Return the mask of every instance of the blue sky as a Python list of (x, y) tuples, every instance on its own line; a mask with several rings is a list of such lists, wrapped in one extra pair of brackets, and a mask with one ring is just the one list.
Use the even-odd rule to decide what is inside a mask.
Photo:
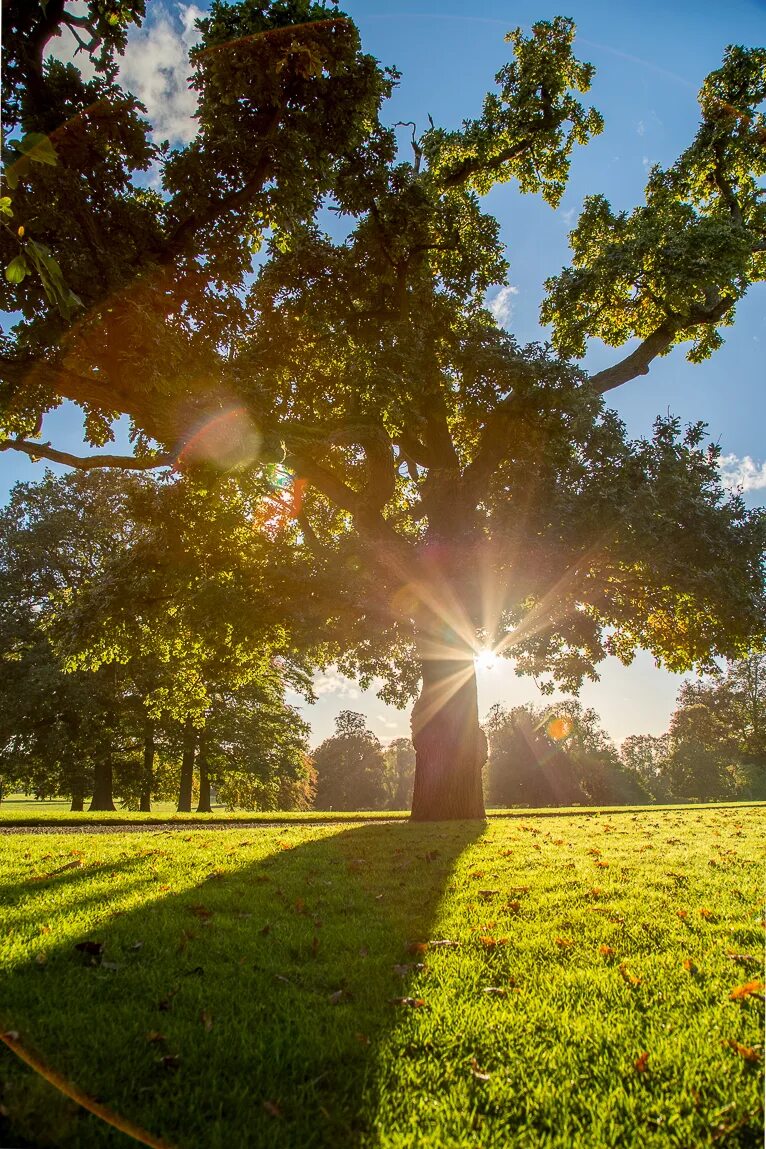
[[(451, 128), (480, 111), (482, 97), (509, 54), (505, 31), (559, 14), (573, 17), (578, 28), (575, 53), (597, 66), (593, 87), (587, 98), (606, 118), (605, 132), (574, 156), (569, 187), (557, 212), (506, 183), (491, 193), (487, 204), (500, 220), (510, 266), (508, 291), (489, 294), (510, 330), (523, 342), (546, 337), (537, 320), (544, 280), (567, 263), (567, 233), (576, 220), (584, 195), (600, 191), (618, 209), (630, 209), (641, 200), (649, 164), (669, 165), (691, 139), (698, 123), (697, 91), (707, 73), (719, 65), (724, 47), (731, 42), (753, 46), (766, 43), (766, 1), (740, 0), (629, 4), (589, 0), (559, 5), (472, 0), (348, 0), (343, 6), (359, 25), (365, 49), (402, 72), (401, 83), (385, 113), (386, 121), (413, 120), (423, 128), (430, 113), (438, 125)], [(766, 367), (766, 288), (760, 286), (739, 305), (736, 326), (725, 333), (726, 343), (713, 359), (698, 367), (687, 364), (680, 348), (654, 366), (649, 376), (626, 385), (609, 398), (634, 435), (648, 432), (655, 416), (669, 410), (686, 421), (704, 419), (729, 460), (729, 472), (744, 479), (749, 504), (761, 502), (766, 485)], [(149, 0), (147, 27), (132, 38), (123, 70), (125, 81), (162, 120), (158, 138), (189, 139), (193, 104), (185, 87), (185, 46), (193, 39), (192, 20), (200, 9), (190, 4), (162, 5)], [(627, 734), (665, 730), (681, 678), (656, 669), (650, 657), (640, 654), (631, 668), (605, 662), (601, 683), (584, 687), (581, 699), (599, 711), (607, 729), (619, 743)], [(362, 693), (356, 685), (333, 674), (319, 678), (320, 702), (305, 711), (317, 741), (331, 732), (335, 715), (344, 707), (364, 711), (373, 730), (383, 739), (408, 734), (408, 714), (383, 705), (372, 692)], [(531, 680), (516, 678), (509, 663), (480, 672), (480, 704), (483, 712), (496, 701), (512, 704), (539, 698)], [(74, 411), (61, 410), (48, 418), (43, 435), (59, 447), (78, 449), (79, 421)], [(39, 477), (40, 469), (10, 452), (0, 455), (0, 499), (15, 480)], [(597, 370), (620, 355), (608, 348), (592, 347), (587, 364)]]

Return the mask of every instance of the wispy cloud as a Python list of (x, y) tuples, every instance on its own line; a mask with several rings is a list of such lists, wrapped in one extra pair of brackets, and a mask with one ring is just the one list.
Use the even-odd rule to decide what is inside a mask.
[(745, 492), (766, 489), (766, 461), (758, 464), (748, 455), (739, 458), (735, 453), (720, 456), (719, 463), (723, 485), (730, 490), (740, 488)]
[(507, 285), (500, 289), (493, 299), (489, 300), (487, 305), (489, 310), (499, 325), (504, 327), (510, 320), (513, 314), (514, 298), (519, 292), (519, 288), (512, 285)]
[(641, 137), (645, 135), (646, 129), (645, 124), (643, 120), (639, 120), (637, 124), (636, 129), (637, 134)]

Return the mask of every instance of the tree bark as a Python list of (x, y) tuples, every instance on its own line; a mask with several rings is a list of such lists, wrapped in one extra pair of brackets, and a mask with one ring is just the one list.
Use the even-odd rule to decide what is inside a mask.
[(139, 806), (140, 812), (151, 812), (151, 794), (153, 782), (153, 773), (155, 753), (154, 732), (154, 725), (151, 721), (147, 720), (144, 731), (143, 765), (142, 772), (142, 785)]
[(84, 808), (84, 782), (82, 778), (75, 778), (72, 783), (70, 812), (82, 812)]
[(199, 796), (197, 810), (198, 813), (211, 813), (211, 794), (210, 781), (205, 753), (204, 736), (204, 732), (200, 736), (200, 743), (197, 758), (199, 770)]
[(191, 721), (187, 719), (184, 729), (182, 761), (179, 787), (178, 812), (191, 812), (194, 766), (197, 741), (197, 732)]
[(107, 756), (97, 760), (95, 766), (95, 774), (93, 795), (88, 811), (114, 811), (113, 792), (113, 771), (111, 758)]
[(421, 663), (422, 689), (412, 713), (412, 739), (416, 753), (415, 779), (411, 818), (420, 821), (485, 819), (482, 779), (482, 770), (487, 754), (486, 738), (479, 724), (476, 679), (472, 651), (466, 650), (451, 658), (425, 657)]

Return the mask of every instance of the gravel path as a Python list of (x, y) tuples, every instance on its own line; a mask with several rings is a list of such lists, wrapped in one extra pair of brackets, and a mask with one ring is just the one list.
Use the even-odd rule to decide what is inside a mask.
[(248, 830), (281, 828), (285, 830), (294, 825), (299, 825), (303, 828), (310, 826), (354, 826), (362, 824), (389, 824), (403, 819), (377, 819), (371, 822), (364, 819), (354, 820), (350, 819), (336, 820), (329, 819), (321, 821), (316, 820), (306, 823), (260, 821), (256, 822), (241, 821), (200, 823), (135, 823), (64, 825), (58, 826), (54, 823), (43, 825), (21, 826), (0, 826), (0, 836), (7, 834), (71, 834), (128, 833), (145, 832), (164, 833), (168, 832), (185, 833), (192, 831), (209, 831), (239, 829)]

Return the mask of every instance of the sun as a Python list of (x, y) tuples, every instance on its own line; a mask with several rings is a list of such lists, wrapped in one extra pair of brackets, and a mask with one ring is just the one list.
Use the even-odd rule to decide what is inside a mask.
[(493, 650), (487, 648), (477, 652), (474, 659), (477, 669), (482, 670), (490, 670), (494, 668), (498, 661), (498, 657)]

